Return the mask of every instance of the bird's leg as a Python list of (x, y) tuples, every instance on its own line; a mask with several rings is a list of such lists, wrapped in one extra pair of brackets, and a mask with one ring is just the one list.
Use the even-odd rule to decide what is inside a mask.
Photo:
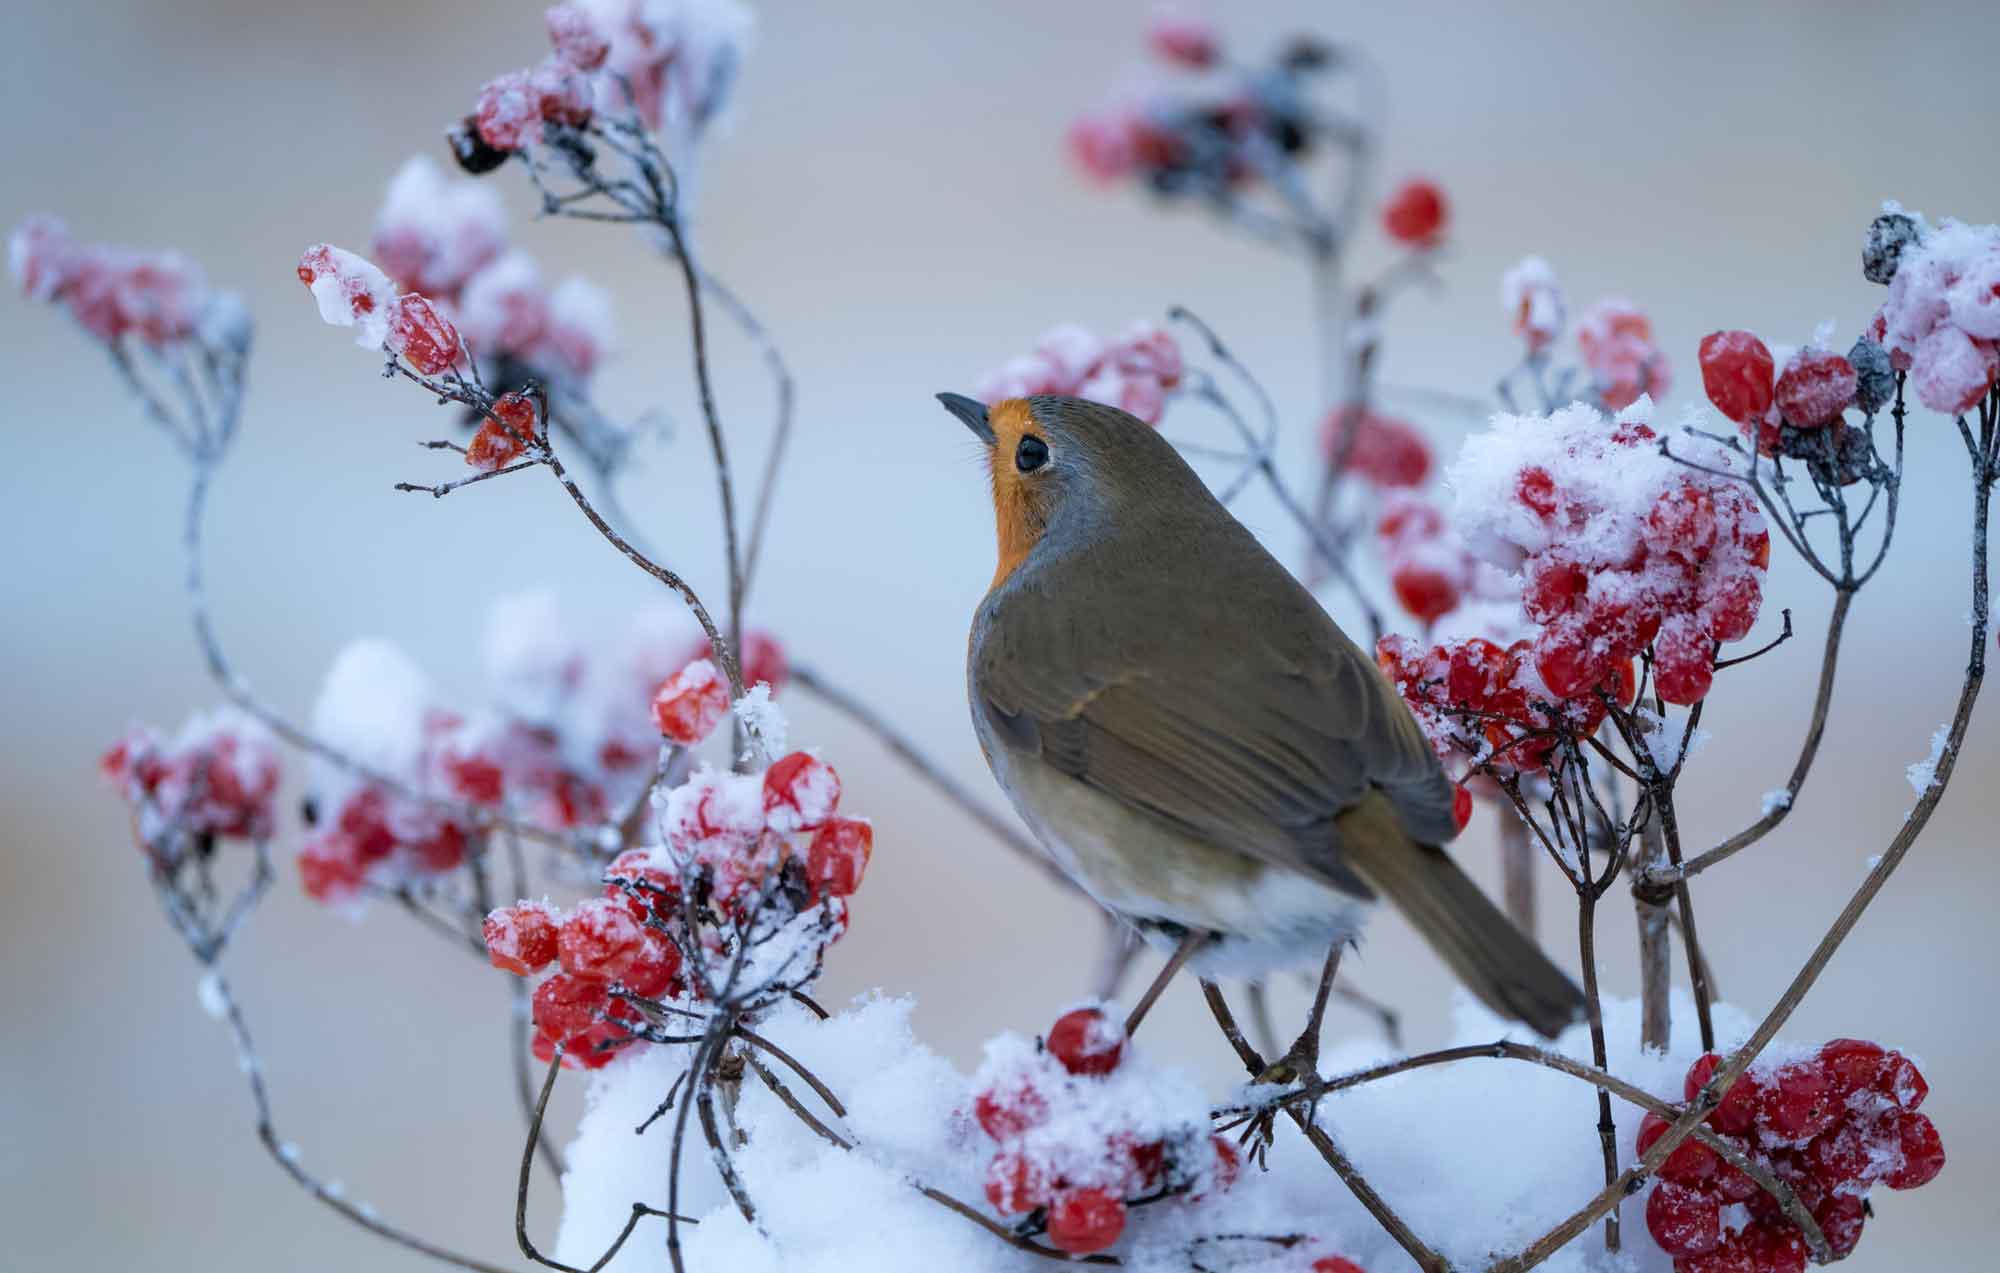
[(1133, 1034), (1173, 977), (1212, 935), (1202, 930), (1194, 930), (1187, 934), (1129, 1014), (1123, 1027), (1127, 1037)]
[(1317, 1075), (1320, 1038), (1324, 1015), (1344, 950), (1344, 942), (1336, 940), (1332, 945), (1322, 971), (1306, 1026), (1285, 1055), (1258, 1075), (1256, 1082), (1286, 1085), (1309, 1080)]

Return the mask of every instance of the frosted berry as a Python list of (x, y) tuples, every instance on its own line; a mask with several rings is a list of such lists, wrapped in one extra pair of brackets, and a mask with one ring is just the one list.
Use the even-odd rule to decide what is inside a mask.
[(1894, 369), (1888, 351), (1881, 345), (1865, 336), (1858, 338), (1847, 354), (1847, 360), (1856, 372), (1856, 404), (1865, 414), (1872, 415), (1893, 400), (1895, 391)]
[(539, 1031), (558, 1042), (566, 1042), (588, 1031), (609, 1001), (607, 983), (596, 979), (559, 973), (544, 981), (536, 990), (532, 998), (532, 1017)]
[(545, 967), (557, 958), (556, 925), (548, 907), (524, 903), (492, 910), (483, 921), (482, 930), (491, 965), (518, 975), (529, 975)]
[(459, 338), (456, 329), (424, 296), (412, 293), (397, 297), (389, 318), (387, 342), (390, 349), (399, 354), (417, 371), (426, 375), (438, 375), (450, 369), (460, 359)]
[(1401, 186), (1384, 205), (1382, 217), (1385, 232), (1397, 242), (1411, 246), (1430, 246), (1442, 237), (1448, 214), (1448, 205), (1441, 188), (1428, 180), (1412, 179)]
[(1715, 332), (1703, 338), (1699, 346), (1698, 358), (1706, 394), (1721, 414), (1742, 426), (1761, 419), (1773, 404), (1775, 365), (1767, 346), (1751, 332), (1737, 330)]
[[(1713, 1179), (1724, 1164), (1712, 1149), (1690, 1136), (1679, 1144), (1660, 1165), (1657, 1173), (1661, 1179), (1689, 1186), (1703, 1186)], [(1669, 1128), (1669, 1122), (1658, 1113), (1648, 1112), (1642, 1120), (1635, 1145), (1636, 1152), (1643, 1156)]]
[(475, 111), (478, 134), (485, 143), (496, 150), (510, 152), (519, 150), (539, 135), (541, 116), (528, 71), (520, 70), (506, 73), (486, 83), (480, 91)]
[(564, 970), (569, 973), (609, 980), (619, 978), (642, 953), (644, 931), (625, 905), (605, 898), (593, 898), (579, 902), (558, 929), (558, 952)]
[(1655, 1188), (1647, 1203), (1645, 1214), (1648, 1228), (1661, 1249), (1674, 1256), (1700, 1255), (1715, 1249), (1721, 1244), (1720, 1207), (1715, 1197), (1696, 1189), (1663, 1180)]
[(1424, 484), (1433, 467), (1431, 447), (1418, 428), (1403, 420), (1360, 409), (1344, 407), (1330, 412), (1322, 424), (1320, 443), (1325, 460), (1383, 489), (1414, 487)]
[(1361, 1266), (1343, 1256), (1322, 1256), (1315, 1260), (1310, 1267), (1310, 1273), (1367, 1273)]
[(1883, 1068), (1876, 1081), (1875, 1088), (1889, 1097), (1901, 1109), (1913, 1111), (1921, 1106), (1929, 1091), (1928, 1084), (1915, 1065), (1899, 1052), (1891, 1052), (1886, 1055)]
[(807, 752), (793, 752), (773, 763), (763, 777), (763, 805), (767, 822), (772, 830), (783, 833), (816, 827), (833, 814), (840, 798), (841, 784), (833, 768)]
[(1759, 1105), (1758, 1120), (1762, 1127), (1782, 1141), (1799, 1142), (1821, 1134), (1834, 1126), (1839, 1113), (1835, 1098), (1822, 1071), (1814, 1064), (1797, 1064), (1785, 1067), (1770, 1077)]
[(1809, 348), (1794, 355), (1776, 382), (1774, 400), (1787, 422), (1796, 428), (1809, 429), (1823, 427), (1837, 419), (1842, 411), (1854, 401), (1857, 384), (1856, 372), (1845, 358), (1826, 350)]
[(597, 69), (603, 65), (609, 51), (609, 44), (588, 12), (576, 3), (560, 3), (546, 10), (544, 16), (545, 27), (556, 58), (579, 70), (588, 71)]
[(641, 922), (653, 916), (669, 921), (677, 917), (676, 907), (680, 892), (679, 880), (673, 873), (654, 864), (651, 851), (647, 849), (633, 849), (621, 853), (605, 870), (605, 898), (622, 902)]
[(1047, 1201), (1047, 1192), (1040, 1174), (1026, 1155), (1014, 1148), (1006, 1148), (997, 1153), (988, 1164), (984, 1188), (989, 1203), (1003, 1216), (1030, 1212)]
[(1862, 1198), (1837, 1193), (1827, 1197), (1812, 1209), (1814, 1219), (1819, 1225), (1830, 1249), (1837, 1260), (1851, 1253), (1858, 1244), (1866, 1219), (1866, 1207)]
[(660, 998), (672, 992), (682, 963), (680, 951), (672, 941), (659, 932), (647, 931), (643, 935), (639, 950), (627, 965), (619, 980), (632, 993), (648, 998)]
[(1051, 1027), (1047, 1041), (1048, 1049), (1071, 1075), (1099, 1076), (1111, 1073), (1118, 1065), (1123, 1053), (1125, 1037), (1122, 1027), (1096, 1008), (1080, 1008), (1064, 1014)]
[(687, 665), (677, 676), (658, 687), (652, 702), (653, 719), (662, 736), (672, 742), (685, 746), (693, 746), (705, 740), (729, 712), (729, 687), (714, 664), (706, 659), (699, 659)]
[(1455, 829), (1462, 833), (1470, 823), (1474, 807), (1471, 792), (1462, 784), (1454, 788), (1452, 811)]
[(986, 1133), (997, 1141), (1008, 1141), (1039, 1125), (1049, 1116), (1048, 1100), (1031, 1086), (1023, 1082), (1008, 1089), (983, 1091), (976, 1096), (974, 1107), (975, 1119)]
[(872, 827), (865, 819), (831, 818), (815, 831), (808, 847), (806, 874), (815, 896), (846, 897), (856, 891), (872, 853)]
[(1894, 279), (1903, 251), (1921, 240), (1920, 228), (1913, 218), (1899, 212), (1881, 214), (1869, 226), (1864, 243), (1862, 256), (1863, 274), (1868, 281), (1886, 285)]
[(1125, 1203), (1109, 1190), (1094, 1187), (1071, 1191), (1058, 1198), (1050, 1209), (1048, 1219), (1048, 1237), (1055, 1247), (1071, 1254), (1091, 1254), (1104, 1250), (1114, 1244), (1123, 1232), (1126, 1216)]
[(1921, 1114), (1906, 1112), (1900, 1115), (1897, 1125), (1897, 1142), (1902, 1158), (1900, 1165), (1882, 1180), (1891, 1189), (1904, 1190), (1918, 1187), (1936, 1178), (1945, 1163), (1945, 1154), (1937, 1129), (1929, 1118)]

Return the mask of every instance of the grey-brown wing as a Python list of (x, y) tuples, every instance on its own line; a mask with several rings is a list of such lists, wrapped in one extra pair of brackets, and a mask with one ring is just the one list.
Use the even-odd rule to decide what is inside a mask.
[(1340, 862), (1334, 821), (1373, 787), (1388, 795), (1411, 838), (1438, 844), (1451, 836), (1451, 791), (1425, 739), (1377, 670), (1316, 608), (1276, 629), (1242, 620), (1226, 657), (1197, 658), (1186, 651), (1213, 645), (1139, 639), (1120, 647), (1057, 623), (1047, 599), (1021, 595), (975, 654), (974, 682), (987, 714), (1010, 745), (1035, 752), (1054, 768), (1219, 845), (1321, 876), (1355, 893), (1370, 890)]

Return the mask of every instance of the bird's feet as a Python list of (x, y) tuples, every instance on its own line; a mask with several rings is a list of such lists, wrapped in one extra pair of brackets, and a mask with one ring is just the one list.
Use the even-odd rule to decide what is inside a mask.
[[(1293, 1044), (1283, 1057), (1269, 1064), (1252, 1079), (1253, 1084), (1292, 1088), (1312, 1081), (1318, 1077), (1318, 1046), (1317, 1029), (1308, 1028)], [(1275, 1135), (1275, 1121), (1282, 1107), (1273, 1104), (1250, 1117), (1241, 1138), (1246, 1158), (1262, 1167)], [(1305, 1118), (1310, 1122), (1313, 1106), (1309, 1104)]]

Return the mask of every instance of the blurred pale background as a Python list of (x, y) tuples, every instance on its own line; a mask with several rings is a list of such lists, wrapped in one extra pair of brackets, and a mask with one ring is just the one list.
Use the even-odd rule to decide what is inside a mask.
[[(709, 263), (764, 313), (799, 373), (802, 422), (755, 616), (909, 727), (955, 772), (987, 790), (962, 707), (963, 630), (990, 570), (989, 516), (962, 431), (931, 402), (1064, 319), (1107, 329), (1185, 301), (1227, 332), (1286, 405), (1292, 462), (1306, 463), (1314, 379), (1302, 284), (1291, 264), (1204, 223), (1086, 188), (1061, 158), (1062, 125), (1136, 67), (1142, 3), (849, 4), (766, 7), (731, 131), (710, 152), (700, 230)], [(385, 177), (497, 72), (541, 55), (537, 4), (291, 6), (186, 0), (176, 4), (14, 6), (0, 60), (6, 158), (0, 222), (48, 207), (86, 236), (183, 248), (249, 300), (261, 323), (247, 438), (216, 494), (213, 564), (220, 624), (255, 684), (301, 712), (332, 652), (353, 635), (393, 634), (458, 692), (476, 685), (474, 642), (498, 591), (555, 582), (586, 622), (609, 628), (649, 593), (543, 482), (521, 481), (433, 504), (388, 489), (423, 470), (427, 409), (319, 323), (291, 276), (299, 247), (320, 238), (362, 245)], [(1742, 5), (1469, 7), (1449, 13), (1303, 4), (1231, 7), (1228, 38), (1254, 49), (1305, 23), (1363, 42), (1385, 65), (1395, 100), (1385, 171), (1436, 174), (1457, 208), (1447, 290), (1402, 304), (1388, 339), (1387, 377), (1480, 393), (1514, 352), (1494, 295), (1500, 270), (1527, 251), (1550, 256), (1577, 306), (1616, 291), (1649, 309), (1689, 398), (1697, 337), (1733, 325), (1796, 341), (1829, 316), (1848, 339), (1876, 301), (1856, 267), (1859, 234), (1881, 197), (1983, 220), (2000, 214), (1985, 6)], [(5, 853), (0, 855), (0, 1217), (11, 1267), (170, 1270), (419, 1268), (305, 1199), (262, 1158), (224, 1035), (196, 1009), (191, 963), (161, 925), (93, 756), (132, 717), (173, 725), (208, 699), (178, 595), (180, 469), (73, 330), (12, 298), (0, 305), (7, 411), (4, 732)], [(235, 956), (288, 1136), (384, 1210), (478, 1253), (506, 1260), (517, 1125), (503, 1067), (503, 988), (388, 912), (355, 927), (302, 901), (289, 876)], [(1825, 762), (1785, 831), (1697, 890), (1726, 995), (1761, 1014), (1912, 802), (1903, 774), (1945, 714), (1964, 658), (1963, 501), (1956, 444), (1927, 418), (1915, 432), (1899, 569), (1862, 596)], [(1982, 719), (1936, 826), (1857, 931), (1787, 1034), (1876, 1036), (1924, 1056), (1951, 1162), (1938, 1184), (1885, 1200), (1853, 1267), (1985, 1267), (2000, 1118), (1990, 1089), (1995, 729)], [(924, 1037), (963, 1062), (998, 1028), (1038, 1029), (1083, 982), (1096, 922), (910, 781), (869, 738), (797, 700), (794, 735), (827, 745), (880, 833), (876, 864), (825, 988), (834, 1001), (871, 986), (918, 995)], [(1794, 606), (1803, 640), (1726, 683), (1686, 815), (1696, 840), (1734, 830), (1790, 764), (1826, 602), (1798, 569), (1778, 569), (1766, 609)], [(614, 409), (692, 412), (678, 294), (645, 249), (614, 231), (551, 223), (517, 233), (554, 268), (586, 268), (617, 292), (625, 338), (604, 392)], [(712, 490), (692, 441), (652, 455), (629, 500), (673, 561), (713, 590)], [(1395, 920), (1384, 921), (1358, 964), (1363, 986), (1405, 1004), (1418, 1046), (1445, 1029), (1445, 976)], [(761, 445), (766, 389), (742, 347), (721, 342), (721, 401), (749, 450)], [(1153, 1045), (1230, 1072), (1186, 987), (1168, 996)], [(1631, 920), (1618, 892), (1604, 937), (1609, 986), (1630, 989)], [(1290, 557), (1298, 546), (1272, 507), (1249, 501), (1244, 515)], [(1462, 854), (1490, 879), (1489, 815)], [(1543, 937), (1570, 949), (1552, 910)]]

